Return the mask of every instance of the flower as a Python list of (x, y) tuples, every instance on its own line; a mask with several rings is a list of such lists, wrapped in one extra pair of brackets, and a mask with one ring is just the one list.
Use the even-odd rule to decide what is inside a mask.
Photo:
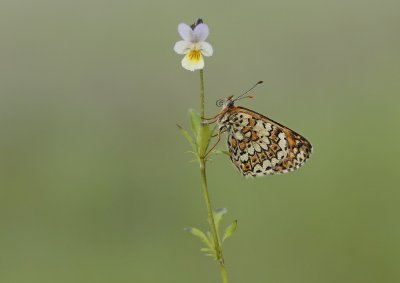
[(202, 19), (198, 19), (194, 25), (190, 26), (184, 23), (178, 24), (178, 32), (183, 40), (176, 42), (174, 47), (174, 51), (179, 54), (185, 54), (185, 57), (181, 60), (182, 67), (188, 70), (192, 71), (204, 68), (204, 62), (203, 55), (208, 57), (213, 55), (213, 49), (210, 43), (205, 41), (209, 34), (209, 29), (207, 25), (203, 23)]

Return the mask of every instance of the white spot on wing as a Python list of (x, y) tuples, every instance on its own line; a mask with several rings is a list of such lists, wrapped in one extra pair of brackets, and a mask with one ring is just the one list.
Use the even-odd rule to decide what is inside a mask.
[(235, 138), (236, 139), (240, 141), (243, 140), (243, 134), (239, 131), (235, 131), (233, 134)]
[(254, 148), (255, 151), (260, 152), (262, 151), (260, 145), (256, 142), (252, 142), (252, 144)]
[(260, 148), (263, 148), (264, 150), (268, 150), (268, 144), (262, 141), (258, 144), (262, 147)]
[(284, 150), (280, 151), (277, 153), (277, 157), (280, 161), (281, 160), (287, 156), (287, 151), (282, 151)]
[(254, 155), (254, 147), (252, 146), (248, 147), (247, 146), (247, 151), (250, 155)]
[(267, 170), (267, 167), (271, 167), (271, 163), (270, 160), (266, 159), (265, 161), (264, 159), (263, 165), (263, 169), (264, 171)]
[(248, 159), (249, 158), (247, 153), (244, 153), (246, 154), (242, 154), (240, 157), (240, 160), (243, 162), (247, 161)]
[(272, 167), (276, 166), (278, 164), (279, 160), (275, 158), (273, 158), (272, 157), (271, 162)]

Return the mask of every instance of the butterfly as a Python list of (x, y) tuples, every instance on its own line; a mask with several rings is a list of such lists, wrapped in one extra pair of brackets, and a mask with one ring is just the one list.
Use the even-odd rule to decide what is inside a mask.
[(285, 126), (263, 115), (249, 109), (234, 105), (236, 101), (245, 98), (253, 98), (245, 95), (263, 81), (260, 81), (247, 91), (235, 99), (231, 96), (217, 102), (217, 106), (222, 106), (221, 110), (214, 118), (202, 120), (207, 124), (217, 123), (218, 126), (217, 141), (208, 152), (207, 155), (211, 152), (220, 141), (221, 133), (228, 132), (227, 141), (231, 161), (236, 166), (240, 173), (246, 177), (253, 177), (279, 174), (293, 171), (301, 167), (310, 156), (312, 150), (312, 146), (306, 138)]

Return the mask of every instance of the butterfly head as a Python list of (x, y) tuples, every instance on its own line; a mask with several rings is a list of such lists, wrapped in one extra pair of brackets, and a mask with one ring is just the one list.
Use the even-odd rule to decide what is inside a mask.
[(220, 99), (216, 101), (216, 105), (219, 107), (222, 107), (222, 109), (230, 108), (234, 106), (235, 99), (234, 101), (233, 96), (229, 96), (223, 99)]
[(259, 81), (248, 90), (236, 98), (234, 100), (234, 96), (232, 95), (227, 97), (223, 99), (220, 99), (216, 101), (216, 105), (219, 107), (222, 107), (223, 111), (224, 109), (228, 109), (234, 107), (234, 103), (239, 100), (246, 98), (253, 98), (253, 97), (249, 95), (248, 96), (244, 96), (252, 90), (258, 85), (262, 83), (263, 83), (263, 81)]

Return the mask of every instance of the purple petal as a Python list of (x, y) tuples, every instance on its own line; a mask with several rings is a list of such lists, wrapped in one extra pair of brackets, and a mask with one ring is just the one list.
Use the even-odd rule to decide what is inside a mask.
[(202, 23), (198, 25), (197, 25), (194, 30), (193, 33), (195, 42), (198, 42), (205, 41), (209, 34), (209, 30), (208, 25)]
[(184, 23), (180, 23), (178, 26), (178, 32), (181, 37), (186, 41), (193, 41), (194, 36), (193, 35), (193, 31), (190, 26)]

